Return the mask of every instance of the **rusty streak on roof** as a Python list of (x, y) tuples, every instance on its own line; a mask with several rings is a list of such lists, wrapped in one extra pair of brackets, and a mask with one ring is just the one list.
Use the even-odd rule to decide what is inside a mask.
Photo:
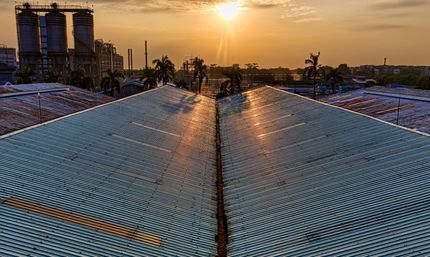
[(64, 211), (58, 208), (33, 202), (28, 200), (12, 197), (3, 201), (3, 204), (12, 207), (22, 209), (26, 211), (72, 223), (78, 225), (83, 226), (88, 228), (118, 236), (120, 236), (139, 241), (159, 247), (161, 244), (162, 238), (159, 236), (141, 231), (137, 229), (133, 229), (110, 223), (86, 216)]
[[(430, 102), (422, 100), (411, 99), (420, 95), (423, 100), (430, 95), (429, 92), (423, 93), (423, 90), (405, 89), (396, 89), (377, 87), (362, 90), (357, 90), (342, 94), (333, 95), (320, 99), (320, 101), (360, 113), (374, 117), (390, 123), (397, 124), (397, 116), (399, 110), (399, 118), (398, 125), (430, 134)], [(399, 97), (394, 97), (386, 95), (377, 95), (381, 93), (386, 94), (397, 95), (401, 96), (399, 106)]]

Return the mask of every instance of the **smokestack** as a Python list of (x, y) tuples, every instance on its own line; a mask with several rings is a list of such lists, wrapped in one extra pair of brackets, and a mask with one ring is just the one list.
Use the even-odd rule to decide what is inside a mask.
[(133, 66), (133, 49), (129, 48), (131, 49), (128, 49), (128, 64), (129, 76), (133, 75), (132, 74)]
[(145, 68), (148, 69), (148, 59), (147, 44), (147, 40), (145, 40)]
[(130, 68), (130, 49), (127, 49), (127, 59), (128, 63), (127, 64), (127, 69), (129, 72)]
[(131, 52), (130, 56), (131, 54), (131, 66), (130, 77), (132, 75), (133, 71), (133, 49), (130, 49), (130, 54)]

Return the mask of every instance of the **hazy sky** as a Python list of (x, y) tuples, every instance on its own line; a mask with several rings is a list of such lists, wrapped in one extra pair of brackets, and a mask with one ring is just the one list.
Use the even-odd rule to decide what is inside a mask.
[[(96, 26), (95, 30), (96, 38), (114, 41), (120, 53), (126, 57), (128, 48), (133, 48), (135, 66), (142, 66), (144, 62), (144, 39), (149, 40), (149, 56), (151, 60), (165, 54), (169, 55), (178, 66), (186, 56), (201, 56), (209, 63), (227, 64), (256, 62), (262, 67), (302, 67), (310, 52), (321, 51), (321, 63), (331, 65), (346, 63), (350, 65), (371, 64), (381, 64), (386, 56), (389, 64), (430, 65), (430, 0), (259, 0), (219, 1), (189, 0), (90, 0), (88, 5), (94, 5)], [(16, 29), (14, 17), (14, 3), (23, 1), (0, 0), (0, 22), (3, 26), (0, 35), (0, 43), (16, 47)], [(228, 8), (233, 8), (233, 20), (226, 20), (222, 15), (226, 15), (223, 2), (228, 2)], [(49, 3), (49, 1), (38, 0), (29, 2)], [(66, 3), (85, 3), (85, 1), (70, 1)], [(58, 1), (61, 5), (66, 1)], [(68, 26), (71, 31), (71, 21)]]

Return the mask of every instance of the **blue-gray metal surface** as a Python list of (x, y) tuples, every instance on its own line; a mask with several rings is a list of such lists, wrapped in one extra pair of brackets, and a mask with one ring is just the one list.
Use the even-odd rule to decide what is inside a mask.
[[(1, 139), (0, 144), (0, 256), (216, 256), (216, 243), (214, 239), (216, 234), (215, 163), (215, 104), (213, 100), (167, 86), (120, 101), (115, 102)], [(15, 198), (23, 199), (32, 203), (55, 208), (73, 215), (79, 215), (125, 228), (152, 234), (162, 238), (159, 246), (132, 239), (101, 231), (67, 221), (70, 217), (53, 218), (28, 209), (16, 208), (5, 203)]]
[(229, 254), (235, 256), (430, 256), (430, 138), (426, 136), (337, 108), (326, 105), (268, 87), (264, 87), (250, 92), (220, 100), (220, 119), (225, 186), (224, 190), (230, 235)]

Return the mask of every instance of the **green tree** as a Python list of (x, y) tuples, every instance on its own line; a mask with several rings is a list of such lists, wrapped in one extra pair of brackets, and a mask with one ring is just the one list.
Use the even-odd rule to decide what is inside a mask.
[(155, 73), (158, 80), (159, 81), (163, 83), (165, 86), (168, 82), (173, 81), (175, 73), (175, 68), (173, 63), (166, 54), (166, 56), (163, 55), (161, 59), (157, 59), (153, 60), (153, 64), (155, 65)]
[(304, 78), (312, 80), (313, 84), (313, 99), (316, 99), (316, 92), (317, 82), (322, 80), (325, 76), (325, 74), (324, 70), (319, 62), (320, 52), (317, 54), (310, 53), (310, 58), (305, 60), (305, 64), (310, 65), (304, 69), (303, 76)]
[(332, 89), (332, 93), (335, 94), (336, 88), (337, 86), (338, 88), (343, 81), (342, 73), (340, 70), (340, 68), (333, 68), (327, 73), (325, 78), (326, 82), (330, 84)]
[(200, 58), (196, 57), (193, 61), (194, 71), (193, 80), (199, 79), (198, 80), (198, 91), (200, 95), (201, 93), (201, 88), (203, 81), (203, 79), (206, 79), (206, 83), (208, 83), (207, 67), (208, 66), (204, 64), (204, 60)]
[(120, 93), (121, 89), (121, 84), (119, 80), (120, 78), (124, 78), (124, 74), (122, 72), (115, 70), (113, 71), (109, 69), (107, 72), (108, 74), (109, 75), (103, 78), (101, 83), (101, 87), (103, 91), (109, 90), (110, 92), (110, 96), (113, 96), (114, 94), (114, 90), (116, 90), (118, 94)]
[(18, 84), (29, 84), (33, 83), (32, 77), (36, 75), (36, 73), (31, 67), (27, 66), (25, 67), (17, 72), (16, 71), (16, 75), (18, 78), (16, 82)]
[(338, 67), (339, 72), (344, 75), (349, 75), (351, 74), (351, 70), (348, 66), (347, 64), (340, 64)]
[(140, 79), (143, 83), (146, 90), (152, 89), (156, 87), (157, 85), (157, 79), (156, 72), (154, 68), (145, 68), (142, 73), (142, 75)]
[(95, 86), (94, 85), (93, 79), (91, 77), (87, 76), (85, 69), (81, 68), (83, 67), (79, 67), (75, 70), (74, 70), (69, 73), (69, 83), (74, 86), (79, 87), (83, 89), (90, 90), (94, 90)]
[(45, 75), (45, 82), (50, 83), (57, 83), (59, 82), (61, 77), (60, 73), (56, 70), (55, 69), (51, 69), (47, 71)]

